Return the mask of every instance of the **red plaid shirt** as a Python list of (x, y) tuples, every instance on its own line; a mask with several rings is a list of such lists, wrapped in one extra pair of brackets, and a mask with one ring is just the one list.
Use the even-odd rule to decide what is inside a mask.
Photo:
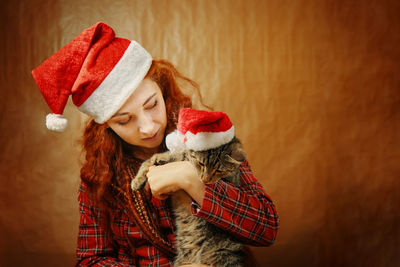
[[(241, 184), (239, 188), (222, 180), (212, 185), (206, 185), (204, 200), (201, 206), (192, 202), (192, 214), (202, 218), (229, 232), (246, 244), (258, 246), (268, 246), (274, 242), (277, 232), (279, 223), (278, 218), (273, 202), (253, 175), (246, 160), (241, 166)], [(140, 266), (173, 266), (173, 259), (167, 257), (149, 242), (145, 238), (133, 220), (125, 210), (116, 210), (113, 215), (112, 230), (113, 240), (108, 239), (103, 229), (98, 222), (102, 215), (99, 209), (91, 206), (83, 185), (81, 185), (78, 199), (80, 204), (80, 220), (77, 253), (77, 266), (133, 266), (132, 250), (134, 250)], [(174, 242), (173, 223), (168, 206), (165, 201), (159, 200), (153, 197), (152, 202), (160, 220), (161, 229), (173, 243)]]

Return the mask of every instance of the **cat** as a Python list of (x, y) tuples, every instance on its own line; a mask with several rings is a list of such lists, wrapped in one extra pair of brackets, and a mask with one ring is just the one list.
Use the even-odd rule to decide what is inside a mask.
[[(177, 254), (174, 262), (174, 266), (178, 266), (192, 263), (212, 265), (216, 267), (233, 266), (243, 266), (242, 244), (228, 233), (203, 219), (192, 215), (190, 209), (190, 199), (186, 192), (180, 190), (171, 195), (172, 210), (175, 217)], [(186, 160), (190, 161), (194, 165), (198, 172), (200, 178), (206, 184), (214, 183), (221, 179), (231, 183), (236, 186), (240, 186), (240, 172), (239, 168), (245, 157), (240, 140), (234, 137), (230, 142), (215, 148), (203, 151), (186, 150), (173, 153), (169, 151), (155, 155), (141, 165), (136, 176), (132, 181), (131, 186), (134, 191), (143, 188), (147, 181), (146, 174), (151, 166), (156, 165), (162, 165), (171, 162)]]

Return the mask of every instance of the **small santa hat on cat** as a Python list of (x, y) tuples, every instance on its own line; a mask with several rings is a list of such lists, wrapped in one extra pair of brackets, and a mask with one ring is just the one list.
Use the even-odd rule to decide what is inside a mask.
[(32, 71), (34, 79), (53, 114), (48, 114), (46, 118), (46, 125), (50, 130), (63, 131), (67, 126), (67, 119), (62, 116), (70, 94), (74, 103), (80, 111), (94, 118), (97, 123), (101, 124), (107, 121), (119, 109), (138, 86), (147, 73), (152, 63), (152, 57), (140, 44), (135, 41), (115, 37), (115, 31), (103, 22), (99, 22), (87, 29)]
[(178, 121), (177, 130), (167, 135), (166, 140), (166, 147), (172, 152), (180, 152), (186, 150), (202, 151), (215, 148), (230, 142), (234, 137), (234, 128), (228, 116), (223, 112), (211, 112), (186, 108), (180, 110)]

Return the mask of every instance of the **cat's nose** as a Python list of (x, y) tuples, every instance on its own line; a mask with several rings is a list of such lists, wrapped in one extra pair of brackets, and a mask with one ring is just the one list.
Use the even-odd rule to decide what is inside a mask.
[(207, 183), (209, 181), (209, 177), (206, 175), (201, 175), (201, 177), (200, 178), (203, 183)]
[(206, 176), (208, 175), (204, 176), (200, 179), (204, 182), (202, 183), (208, 184), (213, 183), (213, 179), (212, 178), (214, 177), (210, 176)]

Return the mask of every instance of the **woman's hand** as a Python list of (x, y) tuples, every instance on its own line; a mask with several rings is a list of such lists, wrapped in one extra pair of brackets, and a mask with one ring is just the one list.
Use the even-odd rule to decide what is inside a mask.
[(168, 195), (172, 193), (182, 189), (186, 191), (195, 201), (201, 205), (204, 197), (204, 192), (205, 186), (198, 176), (196, 168), (188, 161), (181, 161), (177, 162), (173, 162), (163, 165), (150, 167), (147, 176), (149, 185), (153, 196), (160, 199), (164, 199), (168, 197)]

